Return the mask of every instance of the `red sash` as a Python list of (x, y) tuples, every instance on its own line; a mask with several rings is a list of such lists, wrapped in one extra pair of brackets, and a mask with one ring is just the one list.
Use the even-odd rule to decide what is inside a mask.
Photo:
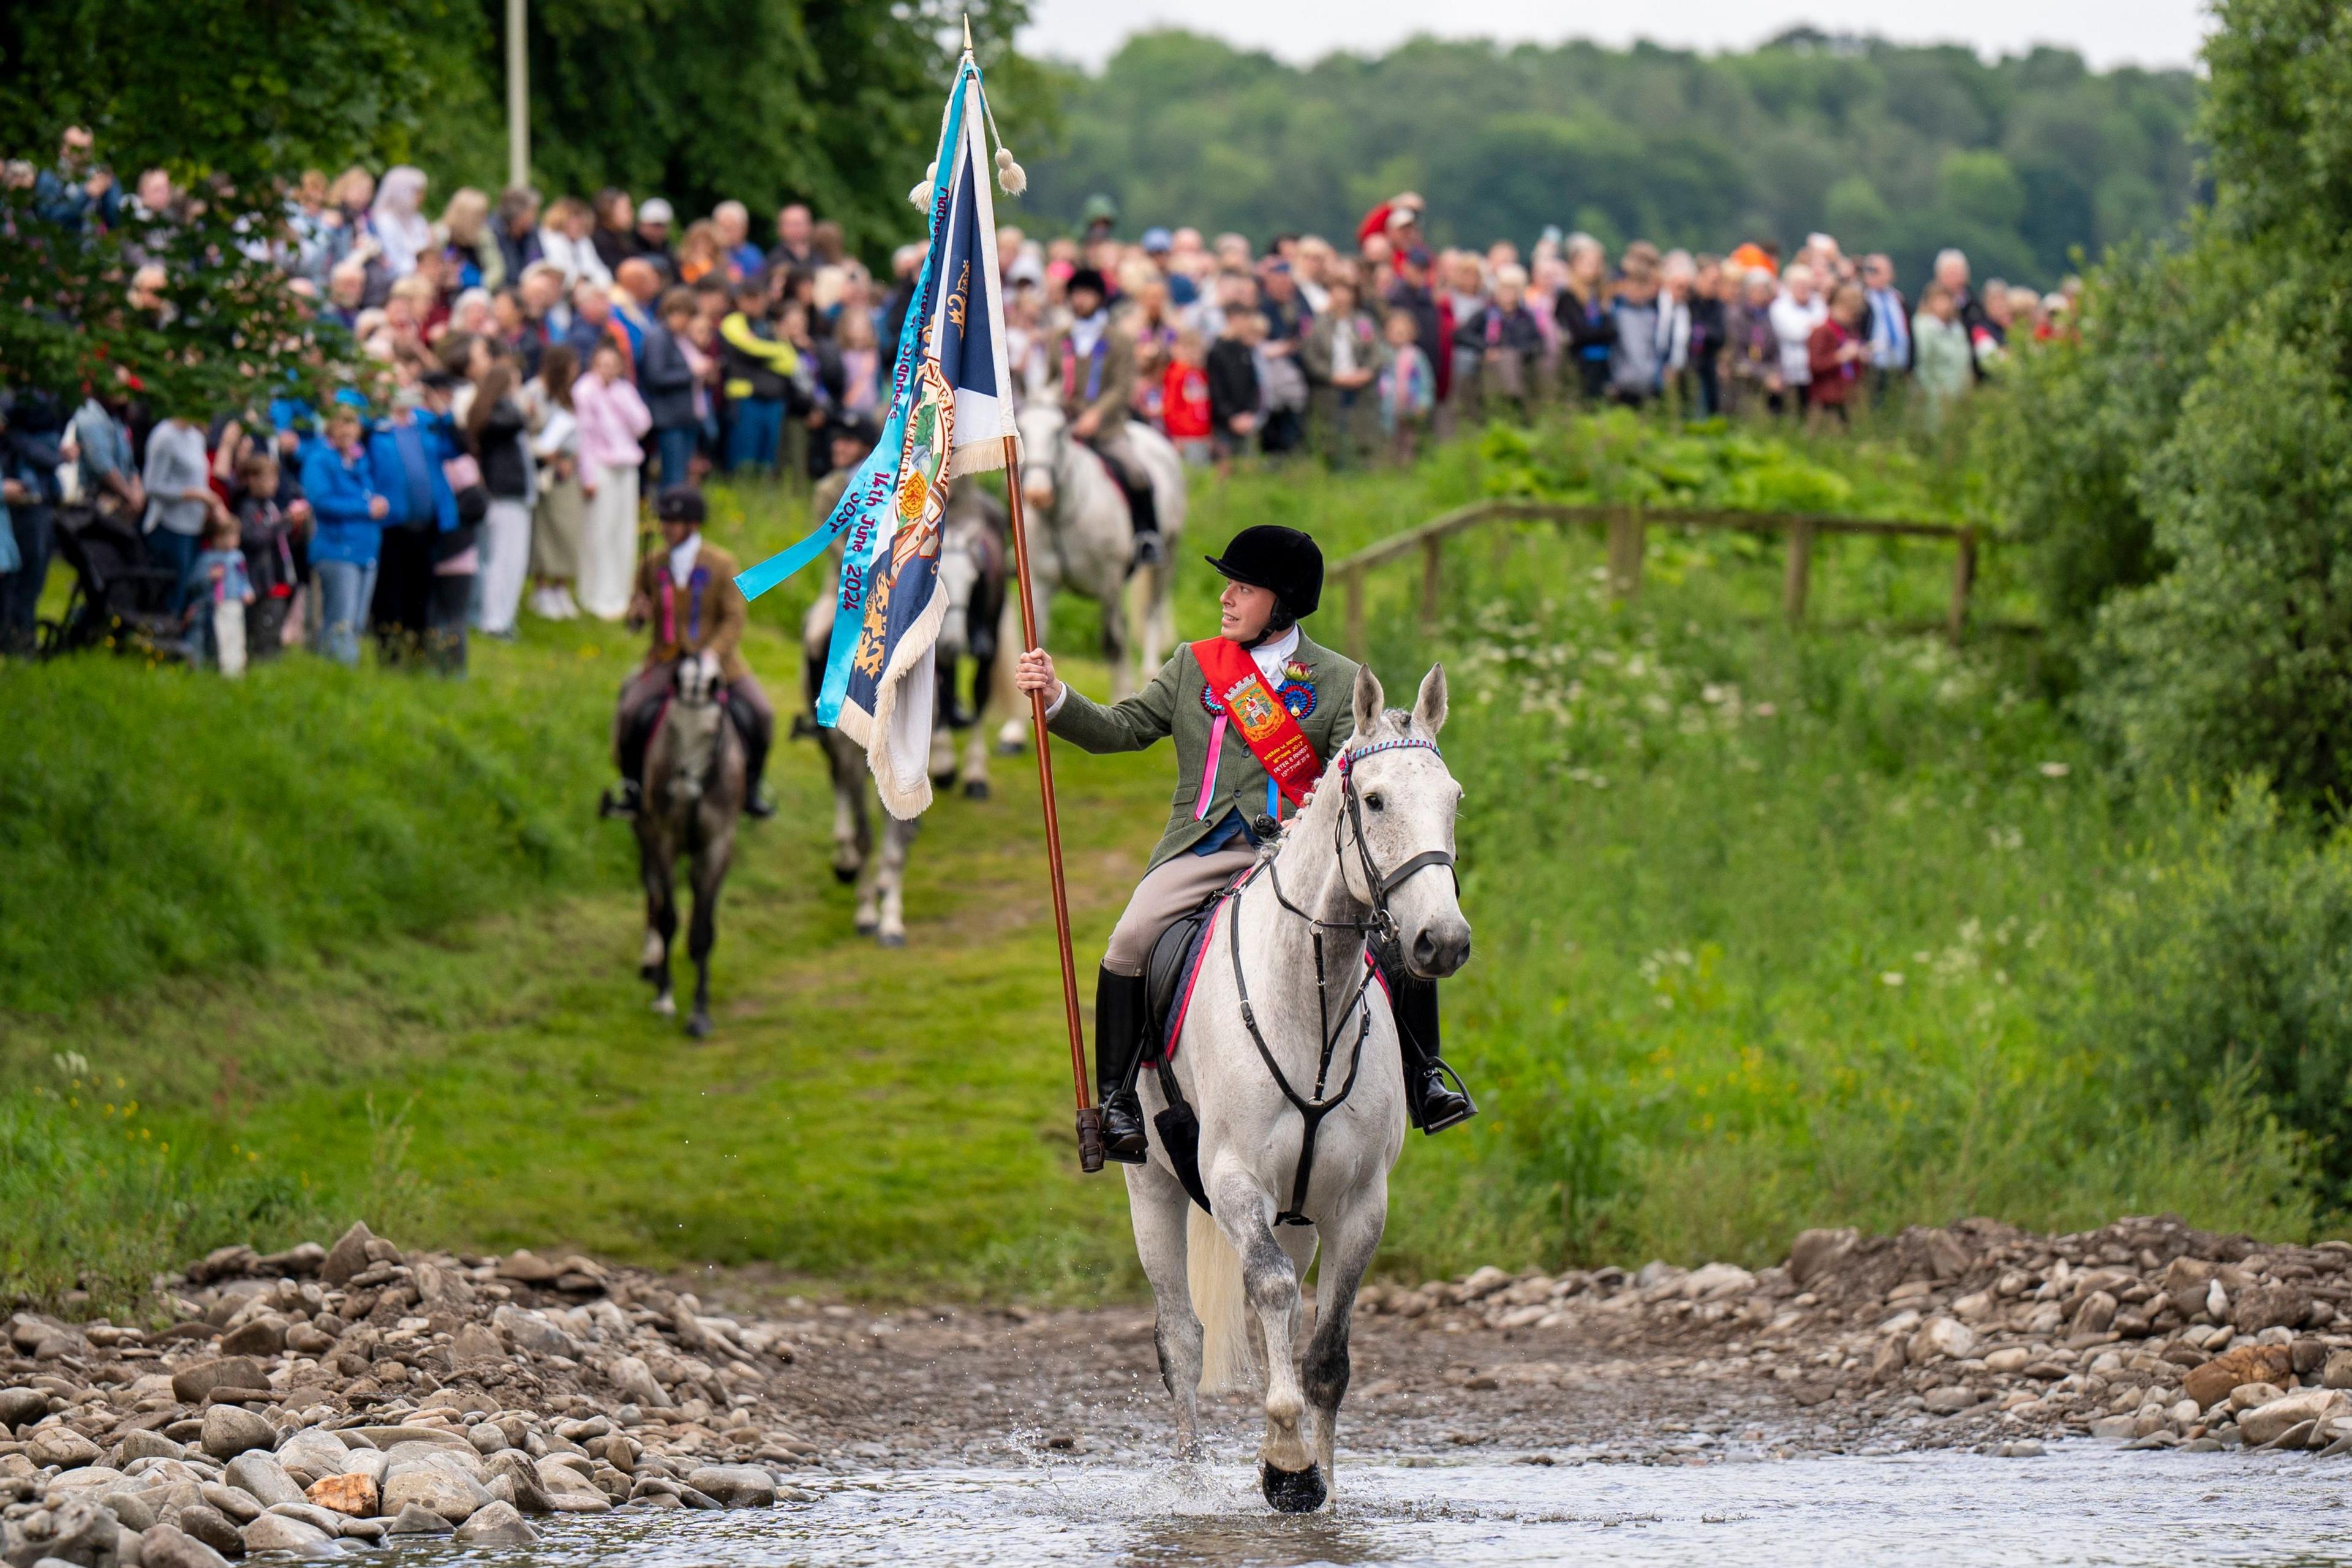
[[(1322, 771), (1322, 763), (1299, 723), (1278, 695), (1269, 688), (1247, 648), (1221, 636), (1190, 645), (1206, 679), (1210, 698), (1221, 710), (1216, 726), (1221, 731), (1229, 720), (1284, 795), (1295, 805), (1301, 805)], [(1221, 734), (1213, 739), (1207, 770), (1201, 788), (1203, 812), (1214, 785), (1215, 759)]]

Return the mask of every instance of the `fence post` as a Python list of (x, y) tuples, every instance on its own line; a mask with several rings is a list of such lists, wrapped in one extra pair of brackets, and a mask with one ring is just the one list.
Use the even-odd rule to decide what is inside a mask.
[(1422, 629), (1424, 636), (1433, 636), (1437, 628), (1440, 611), (1443, 536), (1433, 534), (1423, 541), (1423, 562), (1421, 611)]
[(1345, 578), (1345, 635), (1349, 657), (1360, 664), (1367, 659), (1364, 622), (1365, 567), (1359, 563), (1349, 569)]
[(1801, 627), (1806, 616), (1810, 578), (1810, 570), (1815, 528), (1811, 519), (1800, 518), (1793, 521), (1787, 536), (1783, 595), (1784, 612), (1792, 629)]
[(1950, 641), (1956, 646), (1960, 642), (1965, 627), (1976, 564), (1976, 531), (1971, 527), (1962, 527), (1955, 539), (1957, 547), (1948, 629)]
[(1612, 511), (1608, 527), (1607, 568), (1612, 595), (1622, 599), (1634, 597), (1640, 590), (1644, 548), (1644, 524), (1639, 512), (1629, 506)]

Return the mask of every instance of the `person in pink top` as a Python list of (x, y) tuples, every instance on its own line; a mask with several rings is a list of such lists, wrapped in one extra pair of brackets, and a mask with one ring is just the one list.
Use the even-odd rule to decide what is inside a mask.
[(589, 370), (572, 386), (573, 411), (578, 425), (580, 473), (587, 506), (577, 568), (578, 603), (592, 615), (609, 622), (622, 619), (628, 607), (637, 532), (640, 468), (645, 458), (640, 442), (651, 427), (651, 415), (635, 385), (626, 377), (619, 349), (608, 341), (596, 346)]

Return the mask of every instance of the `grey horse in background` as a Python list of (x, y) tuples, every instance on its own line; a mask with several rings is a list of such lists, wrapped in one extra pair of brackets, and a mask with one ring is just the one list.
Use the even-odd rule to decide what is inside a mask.
[(670, 697), (646, 748), (644, 803), (635, 820), (647, 916), (639, 973), (656, 988), (653, 1009), (666, 1017), (677, 1014), (670, 958), (678, 921), (674, 871), (680, 857), (689, 858), (693, 901), (688, 951), (698, 973), (688, 1032), (698, 1039), (710, 1035), (709, 959), (715, 941), (716, 913), (746, 795), (746, 755), (740, 736), (729, 720), (717, 660), (706, 653), (676, 661)]
[[(837, 606), (838, 559), (831, 581), (807, 613), (803, 626), (804, 712), (795, 723), (794, 734), (814, 734), (825, 752), (835, 795), (833, 870), (839, 882), (856, 885), (855, 929), (893, 948), (906, 942), (903, 892), (906, 864), (920, 823), (899, 820), (885, 810), (878, 856), (871, 820), (876, 802), (866, 750), (835, 729), (818, 725), (814, 717)], [(1006, 524), (1003, 505), (968, 479), (956, 483), (943, 518), (938, 572), (948, 606), (936, 648), (939, 661), (929, 768), (934, 784), (946, 785), (959, 774), (948, 711), (958, 660), (969, 654), (978, 666), (975, 693), (988, 691), (994, 650), (980, 634), (992, 631), (1005, 584)], [(988, 794), (983, 768), (975, 788), (968, 774), (965, 793), (978, 799)], [(971, 754), (985, 755), (984, 740), (975, 718)]]
[[(968, 479), (958, 483), (945, 515), (938, 571), (948, 605), (936, 645), (939, 704), (928, 768), (936, 786), (959, 784), (967, 799), (987, 799), (990, 794), (987, 769), (988, 735), (985, 716), (995, 699), (1002, 650), (1001, 630), (1010, 583), (1010, 536), (1007, 509), (992, 495)], [(971, 672), (970, 707), (963, 706), (958, 679), (968, 659)], [(956, 732), (966, 733), (961, 760), (957, 759)]]

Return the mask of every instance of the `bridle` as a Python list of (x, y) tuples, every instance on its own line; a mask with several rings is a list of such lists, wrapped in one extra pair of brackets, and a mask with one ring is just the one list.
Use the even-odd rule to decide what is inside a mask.
[[(1357, 1024), (1346, 1079), (1327, 1100), (1325, 1092), (1338, 1041), (1329, 1006), (1323, 940), (1325, 931), (1354, 931), (1370, 943), (1395, 946), (1401, 938), (1388, 901), (1395, 889), (1412, 877), (1436, 865), (1454, 869), (1455, 856), (1444, 848), (1421, 851), (1383, 875), (1366, 843), (1353, 769), (1364, 758), (1385, 752), (1419, 749), (1442, 755), (1433, 741), (1410, 736), (1374, 742), (1340, 753), (1338, 763), (1346, 828), (1352, 830), (1369, 898), (1369, 910), (1362, 918), (1326, 921), (1294, 904), (1284, 892), (1273, 858), (1263, 863), (1276, 900), (1283, 910), (1307, 922), (1313, 932), (1320, 1044), (1313, 1098), (1301, 1096), (1287, 1079), (1264, 1037), (1250, 1000), (1243, 963), (1238, 910), (1229, 922), (1229, 948), (1242, 1016), (1255, 1047), (1281, 1092), (1305, 1121), (1289, 1205), (1276, 1216), (1276, 1225), (1307, 1226), (1303, 1207), (1311, 1176), (1315, 1145), (1321, 1121), (1347, 1100), (1356, 1084), (1370, 1016), (1364, 994), (1374, 970), (1370, 952), (1344, 1005), (1337, 1011), (1340, 1028), (1352, 1016)], [(1334, 816), (1334, 853), (1345, 863), (1341, 816)], [(1246, 877), (1227, 896), (1237, 897)]]

